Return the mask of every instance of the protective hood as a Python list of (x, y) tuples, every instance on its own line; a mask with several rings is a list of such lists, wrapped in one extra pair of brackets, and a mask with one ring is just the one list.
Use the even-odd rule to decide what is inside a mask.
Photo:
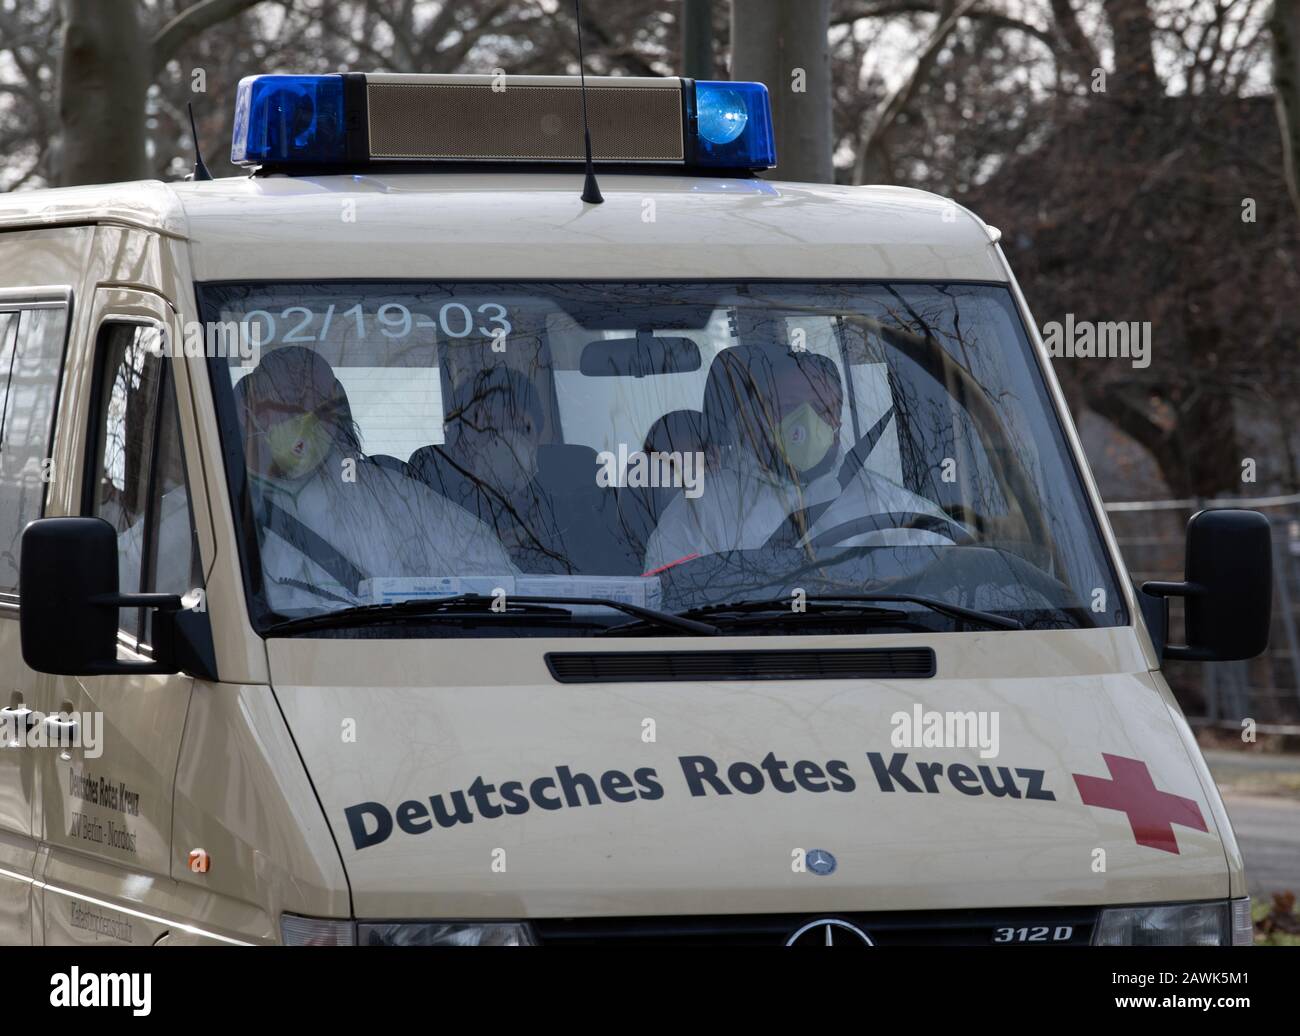
[[(271, 640), (268, 645), (273, 684), (339, 846), (359, 917), (512, 917), (949, 909), (1006, 906), (1052, 906), (1227, 898), (1230, 874), (1216, 819), (1223, 812), (1169, 691), (1147, 672), (1132, 629), (1082, 631), (959, 633), (862, 638), (728, 638), (725, 648), (923, 647), (935, 649), (935, 675), (927, 678), (566, 683), (551, 677), (546, 656), (627, 648), (583, 639)], [(701, 650), (700, 641), (638, 639), (638, 652)]]

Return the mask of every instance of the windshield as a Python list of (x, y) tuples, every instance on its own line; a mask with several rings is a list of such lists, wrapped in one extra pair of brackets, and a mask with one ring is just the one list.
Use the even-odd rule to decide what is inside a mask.
[(1011, 296), (1004, 286), (926, 283), (325, 283), (210, 284), (199, 289), (205, 322), (243, 329), (260, 349), (209, 360), (254, 623), (259, 628), (328, 611), (471, 594), (489, 595), (499, 607), (402, 618), (400, 631), (373, 632), (374, 617), (328, 625), (337, 635), (446, 636), (594, 635), (629, 618), (598, 604), (513, 610), (511, 597), (607, 599), (675, 614), (735, 602), (777, 601), (777, 607), (748, 611), (747, 634), (966, 629), (952, 615), (908, 603), (873, 609), (817, 608), (818, 600), (870, 594), (918, 595), (1015, 619), (1029, 629), (1126, 624), (1114, 577)]

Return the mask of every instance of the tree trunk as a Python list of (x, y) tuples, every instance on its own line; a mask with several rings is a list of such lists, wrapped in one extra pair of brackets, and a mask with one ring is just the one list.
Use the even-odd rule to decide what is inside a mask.
[(1162, 94), (1162, 85), (1155, 71), (1153, 42), (1154, 26), (1147, 0), (1104, 0), (1105, 12), (1111, 27), (1114, 45), (1114, 75), (1120, 96), (1127, 101), (1138, 101)]
[(833, 181), (831, 80), (829, 42), (830, 0), (733, 0), (731, 19), (732, 60), (731, 71), (733, 79), (762, 81), (768, 87), (772, 103), (778, 166), (767, 175), (777, 179), (825, 183)]
[(682, 75), (689, 78), (709, 80), (714, 77), (713, 48), (712, 0), (682, 0), (681, 24), (682, 28)]
[(145, 100), (151, 72), (149, 43), (139, 24), (137, 0), (64, 0), (59, 109), (62, 132), (59, 182), (62, 186), (143, 179), (149, 175), (145, 144)]
[(1081, 81), (1088, 82), (1094, 70), (1100, 66), (1100, 59), (1094, 47), (1082, 30), (1070, 0), (1051, 0), (1054, 27), (1064, 45), (1066, 53), (1059, 59), (1074, 71)]
[(62, 0), (64, 17), (61, 38), (59, 100), (61, 161), (55, 175), (61, 186), (145, 179), (152, 175), (146, 151), (146, 96), (151, 81), (171, 57), (208, 29), (243, 13), (264, 0), (199, 0), (176, 15), (153, 37), (140, 25), (140, 0)]
[(1274, 71), (1275, 99), (1282, 136), (1286, 182), (1296, 213), (1300, 218), (1300, 6), (1293, 0), (1276, 0), (1270, 20), (1274, 46)]

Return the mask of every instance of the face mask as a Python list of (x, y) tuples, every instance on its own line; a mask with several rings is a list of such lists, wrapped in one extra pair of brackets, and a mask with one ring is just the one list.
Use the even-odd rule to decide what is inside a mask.
[(792, 467), (799, 471), (807, 471), (813, 468), (825, 457), (835, 440), (836, 430), (818, 415), (810, 403), (805, 402), (781, 420), (778, 430), (778, 441), (782, 453)]
[(300, 479), (314, 471), (324, 459), (330, 449), (331, 441), (327, 430), (314, 413), (306, 413), (299, 416), (283, 420), (272, 427), (267, 434), (271, 455), (277, 470), (282, 477), (292, 480)]

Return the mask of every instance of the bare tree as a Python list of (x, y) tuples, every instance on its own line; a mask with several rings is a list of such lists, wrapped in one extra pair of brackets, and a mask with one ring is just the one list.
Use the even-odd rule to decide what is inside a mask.
[(155, 74), (179, 48), (202, 32), (257, 5), (264, 0), (202, 0), (178, 14), (153, 35), (142, 26), (140, 0), (63, 0), (64, 19), (61, 40), (59, 115), (62, 153), (59, 181), (66, 185), (141, 179), (151, 174), (146, 148), (146, 94)]
[[(218, 175), (226, 172), (234, 87), (242, 76), (268, 71), (331, 72), (343, 71), (488, 72), (500, 67), (515, 75), (576, 72), (576, 35), (571, 6), (542, 0), (209, 0), (0, 0), (0, 189), (182, 175), (193, 164), (185, 102), (193, 100), (208, 163)], [(678, 3), (605, 0), (584, 10), (589, 71), (601, 74), (676, 75), (681, 28)], [(713, 3), (714, 37), (726, 42), (726, 5)]]
[[(1295, 225), (1286, 191), (1267, 80), (1268, 41), (1265, 0), (1106, 0), (1086, 5), (1074, 0), (1011, 5), (985, 0), (971, 6), (952, 0), (836, 0), (831, 23), (849, 30), (835, 39), (837, 74), (838, 151), (857, 156), (838, 175), (908, 184), (959, 198), (1004, 230), (1003, 245), (1040, 320), (1151, 321), (1153, 338), (1151, 367), (1063, 360), (1057, 365), (1073, 409), (1099, 415), (1144, 451), (1174, 495), (1205, 496), (1241, 490), (1241, 457), (1260, 457), (1260, 480), (1279, 493), (1297, 489), (1295, 398), (1300, 398), (1292, 346), (1300, 327), (1292, 299), (1300, 290)], [(897, 27), (909, 26), (922, 56), (894, 91), (863, 72), (888, 64), (897, 72)], [(1280, 3), (1294, 19), (1297, 4)], [(957, 24), (941, 30), (958, 9)]]

